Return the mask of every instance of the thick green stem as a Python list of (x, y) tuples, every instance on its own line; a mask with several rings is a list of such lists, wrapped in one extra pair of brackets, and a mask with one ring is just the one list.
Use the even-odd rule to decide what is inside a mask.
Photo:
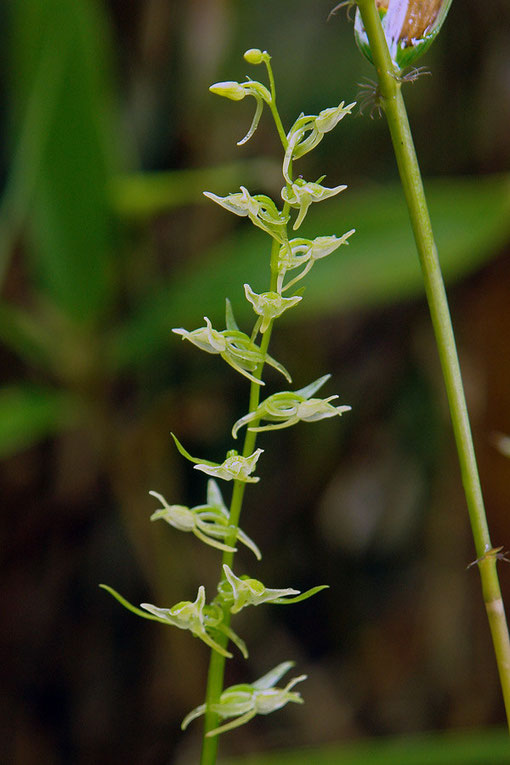
[(497, 559), (491, 543), (483, 501), (452, 324), (421, 176), (405, 106), (401, 92), (401, 83), (392, 61), (374, 0), (358, 0), (358, 5), (369, 42), (372, 56), (378, 77), (381, 104), (387, 118), (422, 270), (425, 288), (443, 372), (464, 487), (482, 583), (482, 589), (493, 641), (509, 726), (510, 722), (510, 640), (496, 568)]

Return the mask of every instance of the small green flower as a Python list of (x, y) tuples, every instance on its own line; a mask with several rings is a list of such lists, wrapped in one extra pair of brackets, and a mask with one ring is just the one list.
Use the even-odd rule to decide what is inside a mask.
[[(262, 83), (248, 79), (246, 82), (241, 83), (230, 81), (216, 83), (210, 86), (209, 90), (213, 93), (230, 99), (238, 102), (248, 96), (254, 97), (256, 102), (256, 111), (250, 127), (244, 138), (237, 142), (237, 145), (241, 145), (247, 142), (253, 135), (258, 125), (263, 109), (264, 102), (271, 103), (271, 95), (268, 90)], [(250, 50), (246, 53), (253, 53)]]
[[(260, 349), (250, 338), (227, 319), (227, 329), (222, 331), (214, 330), (209, 319), (204, 317), (206, 326), (189, 332), (183, 328), (173, 328), (173, 332), (179, 335), (207, 353), (220, 355), (229, 365), (252, 382), (264, 386), (263, 382), (252, 374), (263, 362), (274, 368), (290, 381), (290, 376), (285, 368), (268, 354), (264, 354)], [(227, 304), (227, 315), (229, 312), (229, 304)]]
[(187, 459), (195, 464), (195, 469), (199, 470), (216, 478), (228, 481), (235, 480), (247, 483), (255, 483), (261, 480), (257, 477), (252, 477), (251, 474), (254, 470), (257, 462), (263, 450), (259, 448), (248, 457), (244, 457), (235, 450), (230, 450), (227, 454), (226, 460), (220, 464), (193, 457), (182, 445), (172, 432), (172, 436), (179, 452)]
[(182, 629), (191, 631), (194, 636), (199, 638), (211, 648), (229, 659), (233, 656), (210, 636), (210, 631), (223, 633), (237, 646), (246, 659), (248, 654), (244, 641), (224, 623), (224, 615), (223, 610), (217, 602), (206, 606), (205, 599), (205, 588), (200, 586), (195, 601), (182, 601), (169, 608), (160, 608), (151, 604), (143, 603), (140, 609), (134, 606), (111, 587), (101, 584), (101, 588), (106, 590), (128, 610), (143, 618), (155, 621)]
[[(289, 669), (294, 666), (294, 662), (288, 661), (279, 665), (258, 680), (251, 684), (243, 684), (232, 686), (223, 692), (218, 703), (211, 705), (210, 709), (222, 719), (232, 717), (237, 718), (232, 721), (207, 732), (206, 737), (212, 737), (245, 724), (258, 714), (268, 714), (281, 708), (290, 702), (302, 704), (303, 700), (300, 693), (291, 690), (296, 684), (306, 679), (306, 674), (294, 678), (283, 688), (277, 688), (276, 684)], [(203, 704), (191, 711), (182, 722), (181, 729), (186, 729), (190, 722), (206, 712), (207, 706)]]
[[(422, 55), (426, 52), (439, 33), (448, 13), (452, 0), (376, 0), (376, 2), (392, 60), (399, 71), (412, 64)], [(355, 19), (355, 39), (359, 48), (369, 61), (373, 63), (367, 35), (358, 8)]]
[(229, 605), (231, 614), (237, 613), (247, 606), (257, 606), (265, 603), (276, 604), (287, 604), (296, 603), (309, 598), (323, 589), (327, 588), (327, 585), (317, 586), (303, 593), (292, 588), (278, 589), (267, 588), (261, 581), (246, 576), (238, 577), (234, 574), (228, 565), (224, 563), (223, 567), (225, 578), (218, 586), (220, 601)]
[[(332, 236), (320, 236), (312, 240), (301, 238), (294, 238), (280, 248), (278, 259), (278, 275), (277, 288), (281, 291), (286, 291), (305, 276), (311, 269), (316, 261), (327, 256), (344, 244), (348, 244), (349, 238), (356, 230), (352, 229), (340, 237)], [(302, 272), (283, 287), (283, 281), (287, 271), (293, 270), (303, 266)]]
[(256, 314), (261, 317), (260, 324), (260, 332), (265, 333), (271, 322), (276, 318), (280, 316), (288, 309), (300, 302), (302, 298), (300, 296), (296, 296), (289, 298), (285, 298), (275, 292), (269, 292), (258, 294), (254, 292), (248, 284), (244, 284), (245, 293), (247, 300), (251, 303)]
[(256, 410), (239, 419), (233, 426), (232, 434), (235, 439), (240, 428), (254, 421), (266, 420), (275, 424), (261, 426), (249, 427), (250, 431), (257, 432), (287, 428), (301, 421), (312, 422), (341, 415), (345, 412), (350, 411), (351, 407), (346, 405), (333, 406), (330, 402), (338, 398), (337, 394), (324, 399), (310, 398), (331, 376), (326, 375), (307, 386), (295, 392), (280, 392), (272, 395), (259, 404)]
[(299, 595), (300, 591), (291, 588), (281, 589), (271, 589), (267, 588), (258, 580), (246, 577), (242, 578), (237, 577), (228, 566), (224, 563), (223, 568), (228, 586), (222, 588), (221, 594), (232, 600), (232, 605), (230, 610), (232, 614), (238, 613), (243, 607), (251, 605), (256, 606), (268, 602), (281, 602), (281, 598), (286, 596)]
[[(245, 644), (228, 628), (222, 624), (223, 616), (221, 609), (216, 606), (207, 606), (205, 602), (205, 587), (201, 584), (195, 602), (185, 601), (180, 602), (169, 608), (160, 608), (148, 603), (141, 603), (141, 608), (147, 611), (161, 621), (181, 629), (189, 630), (194, 636), (199, 638), (210, 647), (227, 658), (231, 658), (232, 654), (227, 651), (212, 638), (207, 630), (224, 631), (238, 646)], [(246, 654), (246, 648), (242, 652)]]
[(352, 109), (355, 105), (355, 101), (345, 107), (343, 100), (338, 106), (323, 110), (317, 115), (301, 115), (296, 121), (287, 135), (287, 147), (284, 158), (283, 167), (283, 175), (290, 184), (291, 180), (289, 173), (291, 162), (315, 148), (327, 132), (331, 131), (346, 115), (351, 113)]
[(265, 195), (259, 195), (251, 196), (245, 187), (241, 186), (241, 191), (222, 197), (209, 192), (204, 192), (204, 195), (229, 211), (241, 217), (248, 217), (253, 224), (267, 233), (282, 244), (286, 241), (286, 227), (289, 217), (280, 212), (271, 198)]
[(284, 201), (288, 203), (291, 207), (299, 209), (299, 213), (293, 226), (293, 230), (297, 230), (301, 224), (311, 204), (315, 202), (319, 202), (334, 196), (348, 187), (344, 184), (333, 188), (328, 188), (321, 185), (320, 180), (317, 182), (308, 182), (301, 178), (298, 178), (290, 185), (282, 189), (281, 194)]
[(222, 464), (214, 466), (207, 464), (199, 463), (195, 465), (195, 469), (217, 478), (228, 481), (235, 480), (247, 483), (255, 483), (259, 481), (259, 477), (254, 477), (250, 474), (255, 470), (256, 464), (263, 450), (259, 448), (248, 457), (244, 457), (233, 450), (229, 451), (227, 458)]
[(344, 100), (336, 107), (326, 108), (320, 112), (315, 121), (315, 129), (322, 135), (334, 129), (345, 116), (351, 114), (352, 110), (357, 103), (353, 102), (346, 106), (344, 104)]
[[(162, 519), (176, 529), (187, 532), (191, 532), (199, 539), (206, 544), (221, 550), (235, 553), (237, 549), (217, 540), (224, 539), (232, 533), (232, 528), (229, 524), (229, 514), (217, 483), (211, 479), (207, 485), (207, 504), (196, 506), (192, 508), (180, 505), (169, 505), (163, 496), (153, 491), (148, 492), (160, 501), (163, 507), (152, 514), (151, 521)], [(236, 533), (236, 539), (250, 549), (260, 561), (262, 555), (256, 544), (238, 527)]]

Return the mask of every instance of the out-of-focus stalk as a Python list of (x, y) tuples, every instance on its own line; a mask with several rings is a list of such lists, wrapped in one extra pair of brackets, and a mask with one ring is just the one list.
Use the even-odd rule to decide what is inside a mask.
[(390, 53), (375, 0), (356, 0), (370, 48), (370, 57), (377, 71), (380, 105), (386, 115), (416, 243), (446, 388), (462, 476), (481, 579), (483, 595), (493, 641), (508, 722), (510, 727), (510, 642), (506, 618), (496, 568), (499, 550), (492, 548), (484, 506), (455, 341), (444, 285), (420, 172), (405, 106), (401, 92), (401, 82), (398, 69)]

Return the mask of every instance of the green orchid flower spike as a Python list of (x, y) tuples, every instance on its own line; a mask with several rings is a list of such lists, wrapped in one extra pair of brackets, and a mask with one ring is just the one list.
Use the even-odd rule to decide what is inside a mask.
[(317, 115), (301, 115), (295, 122), (287, 135), (287, 146), (284, 157), (283, 166), (283, 174), (288, 183), (292, 183), (289, 172), (292, 161), (305, 155), (318, 145), (326, 133), (334, 129), (339, 122), (348, 114), (350, 114), (356, 102), (354, 102), (345, 107), (343, 100), (338, 106), (323, 110)]
[(263, 194), (251, 196), (245, 187), (241, 186), (241, 191), (222, 197), (209, 192), (203, 192), (205, 196), (229, 211), (241, 217), (248, 217), (252, 224), (261, 229), (282, 244), (286, 241), (286, 227), (289, 217), (280, 212), (271, 198)]
[[(439, 33), (447, 16), (452, 0), (376, 0), (377, 6), (393, 63), (399, 71), (411, 65), (426, 52)], [(372, 55), (359, 10), (357, 8), (354, 29), (356, 43), (361, 51), (369, 61), (373, 63)]]
[[(279, 665), (255, 682), (251, 684), (243, 684), (232, 686), (224, 691), (221, 695), (218, 703), (210, 705), (210, 709), (221, 718), (237, 718), (230, 722), (209, 731), (206, 737), (212, 737), (245, 724), (258, 714), (266, 715), (280, 709), (290, 702), (302, 704), (303, 700), (299, 692), (291, 691), (294, 686), (306, 679), (307, 675), (301, 675), (292, 679), (284, 688), (276, 688), (276, 683), (294, 666), (294, 662), (288, 661)], [(183, 721), (181, 726), (184, 731), (190, 722), (204, 714), (208, 708), (204, 703), (190, 712)]]
[(253, 96), (256, 102), (256, 110), (250, 127), (244, 138), (237, 142), (238, 146), (243, 145), (251, 138), (258, 126), (263, 109), (264, 102), (269, 104), (271, 101), (271, 95), (267, 88), (259, 82), (248, 79), (242, 83), (232, 81), (216, 83), (210, 86), (209, 90), (213, 93), (230, 99), (238, 102), (248, 96)]
[(329, 586), (326, 585), (317, 586), (302, 593), (298, 590), (290, 588), (280, 589), (267, 588), (261, 581), (246, 576), (237, 577), (226, 563), (223, 567), (225, 578), (218, 586), (220, 600), (229, 605), (231, 614), (237, 613), (247, 606), (257, 606), (265, 603), (274, 604), (293, 604), (309, 598)]
[[(248, 221), (267, 236), (267, 280), (263, 291), (257, 293), (249, 283), (244, 283), (244, 295), (253, 308), (251, 333), (242, 331), (236, 322), (230, 301), (226, 300), (224, 329), (216, 329), (209, 318), (204, 316), (204, 325), (192, 330), (177, 326), (172, 332), (201, 350), (219, 357), (251, 383), (245, 409), (231, 430), (234, 440), (245, 425), (244, 446), (228, 451), (223, 461), (217, 462), (195, 457), (188, 452), (172, 432), (172, 437), (180, 454), (208, 477), (205, 503), (193, 506), (169, 503), (161, 493), (149, 492), (159, 504), (151, 516), (151, 521), (163, 521), (174, 529), (194, 535), (201, 542), (222, 552), (214, 599), (207, 603), (205, 586), (198, 583), (195, 601), (183, 600), (167, 608), (144, 602), (138, 608), (109, 586), (100, 585), (128, 610), (141, 617), (186, 631), (211, 648), (204, 703), (192, 710), (181, 723), (184, 730), (196, 718), (205, 715), (200, 765), (217, 764), (219, 734), (239, 727), (257, 715), (266, 715), (291, 703), (303, 704), (303, 700), (294, 687), (307, 677), (301, 674), (280, 687), (279, 681), (295, 664), (285, 661), (251, 684), (237, 685), (224, 689), (226, 658), (231, 658), (232, 643), (247, 658), (246, 645), (230, 626), (236, 614), (249, 606), (294, 604), (306, 600), (327, 587), (323, 584), (304, 591), (292, 588), (268, 588), (259, 579), (233, 572), (239, 568), (233, 557), (242, 544), (260, 560), (262, 554), (254, 541), (239, 528), (247, 485), (259, 482), (257, 467), (263, 450), (257, 447), (258, 431), (287, 428), (300, 422), (313, 422), (341, 415), (351, 407), (336, 404), (337, 395), (319, 399), (317, 392), (331, 376), (326, 375), (298, 390), (277, 392), (261, 401), (266, 367), (271, 367), (285, 377), (292, 388), (292, 379), (285, 367), (268, 354), (274, 322), (290, 309), (302, 304), (304, 289), (289, 290), (307, 275), (315, 264), (348, 242), (354, 228), (341, 236), (318, 236), (314, 239), (290, 238), (301, 225), (311, 205), (339, 194), (347, 186), (323, 187), (323, 176), (313, 183), (294, 176), (294, 163), (317, 146), (353, 109), (354, 103), (339, 102), (315, 115), (300, 114), (288, 131), (278, 111), (276, 87), (269, 52), (253, 47), (244, 53), (246, 63), (265, 66), (268, 86), (249, 78), (244, 82), (220, 81), (210, 87), (211, 92), (233, 101), (242, 101), (248, 96), (256, 101), (255, 113), (249, 129), (239, 145), (253, 137), (263, 111), (272, 117), (281, 148), (282, 185), (281, 200), (276, 202), (264, 194), (251, 194), (245, 186), (223, 197), (207, 191), (203, 195), (227, 211)], [(218, 481), (231, 482), (230, 507), (225, 504)]]
[(352, 409), (349, 405), (333, 406), (330, 402), (337, 399), (337, 394), (324, 399), (310, 398), (332, 375), (325, 375), (307, 386), (295, 392), (281, 392), (271, 395), (260, 404), (256, 410), (241, 418), (233, 425), (232, 434), (236, 439), (240, 428), (254, 421), (265, 420), (275, 424), (252, 427), (247, 429), (257, 432), (287, 428), (300, 422), (313, 422), (340, 415)]
[(302, 298), (298, 296), (287, 298), (282, 297), (281, 294), (274, 292), (269, 292), (258, 294), (254, 292), (248, 284), (244, 284), (245, 295), (248, 301), (252, 304), (254, 311), (260, 318), (254, 329), (254, 333), (258, 332), (265, 333), (274, 319), (282, 315), (288, 309), (300, 302)]
[(287, 380), (291, 380), (290, 376), (285, 367), (263, 351), (244, 333), (240, 331), (235, 321), (229, 301), (226, 302), (226, 330), (218, 331), (213, 328), (209, 319), (205, 317), (206, 326), (189, 332), (183, 328), (174, 328), (172, 331), (207, 353), (220, 355), (223, 360), (233, 368), (252, 382), (258, 385), (265, 385), (263, 381), (254, 376), (253, 372), (262, 364), (266, 363), (281, 373)]
[[(347, 244), (350, 236), (356, 232), (352, 229), (340, 237), (332, 236), (320, 236), (312, 240), (301, 238), (291, 239), (288, 244), (280, 248), (278, 258), (278, 276), (277, 287), (280, 292), (287, 290), (307, 275), (317, 260), (324, 258), (336, 250), (342, 245)], [(301, 273), (283, 287), (283, 282), (287, 272), (303, 266)]]
[(172, 432), (172, 436), (179, 452), (187, 459), (195, 464), (195, 469), (199, 470), (216, 478), (228, 481), (235, 480), (247, 483), (257, 483), (260, 479), (251, 475), (261, 454), (263, 453), (263, 449), (258, 449), (246, 458), (238, 454), (236, 450), (230, 450), (227, 454), (226, 460), (220, 464), (214, 462), (202, 460), (191, 456), (185, 449), (174, 434)]
[[(180, 505), (169, 505), (163, 496), (153, 491), (148, 492), (160, 501), (163, 507), (151, 514), (151, 521), (162, 519), (176, 529), (186, 532), (190, 532), (207, 545), (223, 551), (232, 552), (237, 552), (237, 549), (217, 540), (224, 539), (232, 534), (232, 528), (229, 524), (229, 514), (217, 483), (211, 479), (207, 485), (207, 503), (191, 508)], [(242, 543), (252, 551), (259, 561), (261, 558), (261, 553), (254, 541), (239, 528), (236, 528), (236, 540)]]
[(292, 207), (299, 209), (298, 215), (293, 225), (293, 229), (296, 230), (300, 227), (312, 203), (320, 202), (336, 195), (346, 189), (347, 185), (342, 185), (332, 188), (328, 188), (321, 185), (322, 178), (315, 182), (308, 182), (301, 178), (297, 178), (294, 182), (283, 188), (281, 192), (282, 199)]

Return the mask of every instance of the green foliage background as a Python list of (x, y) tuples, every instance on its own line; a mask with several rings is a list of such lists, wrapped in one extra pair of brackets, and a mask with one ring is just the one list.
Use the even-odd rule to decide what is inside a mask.
[[(262, 235), (207, 204), (200, 192), (228, 193), (241, 185), (277, 197), (280, 185), (277, 141), (266, 118), (247, 147), (235, 147), (251, 120), (251, 106), (213, 98), (206, 89), (214, 80), (243, 79), (249, 68), (240, 55), (251, 46), (271, 51), (282, 113), (289, 124), (298, 114), (353, 100), (370, 68), (357, 52), (344, 11), (326, 21), (333, 4), (325, 0), (146, 0), (127, 4), (118, 0), (18, 0), (2, 5), (3, 53), (3, 191), (0, 209), (1, 346), (0, 435), (3, 529), (2, 712), (2, 761), (16, 763), (187, 763), (196, 761), (199, 729), (180, 736), (182, 714), (202, 701), (207, 651), (197, 640), (136, 621), (105, 598), (96, 583), (106, 581), (130, 598), (168, 605), (193, 595), (199, 582), (213, 588), (218, 556), (189, 539), (149, 524), (151, 488), (175, 502), (202, 502), (203, 486), (171, 447), (170, 428), (194, 452), (215, 460), (231, 447), (228, 428), (246, 409), (247, 387), (218, 361), (184, 347), (169, 333), (172, 326), (198, 327), (204, 314), (220, 321), (228, 294), (241, 321), (247, 314), (241, 284), (262, 288), (267, 258)], [(239, 628), (253, 647), (248, 666), (232, 660), (228, 683), (249, 680), (290, 655), (309, 673), (304, 707), (256, 722), (224, 739), (224, 755), (313, 745), (316, 762), (504, 763), (504, 740), (496, 730), (504, 719), (475, 571), (464, 571), (473, 556), (446, 411), (414, 250), (384, 122), (367, 115), (346, 119), (303, 164), (308, 178), (327, 172), (327, 184), (347, 183), (350, 189), (309, 215), (309, 233), (341, 233), (356, 226), (351, 244), (313, 270), (301, 309), (291, 312), (274, 339), (273, 353), (291, 369), (298, 387), (331, 370), (333, 388), (354, 411), (337, 423), (303, 426), (264, 439), (264, 479), (249, 497), (243, 525), (265, 551), (262, 565), (248, 571), (272, 586), (307, 587), (326, 580), (332, 590), (290, 611), (257, 609)], [(510, 432), (509, 285), (510, 185), (508, 4), (454, 2), (443, 32), (425, 60), (433, 75), (406, 87), (407, 100), (452, 303), (494, 542), (509, 540), (510, 465), (494, 448), (495, 432)], [(452, 729), (456, 735), (391, 742), (386, 737)], [(272, 762), (300, 762), (299, 756), (279, 754)], [(502, 568), (502, 586), (509, 594), (508, 575)]]

